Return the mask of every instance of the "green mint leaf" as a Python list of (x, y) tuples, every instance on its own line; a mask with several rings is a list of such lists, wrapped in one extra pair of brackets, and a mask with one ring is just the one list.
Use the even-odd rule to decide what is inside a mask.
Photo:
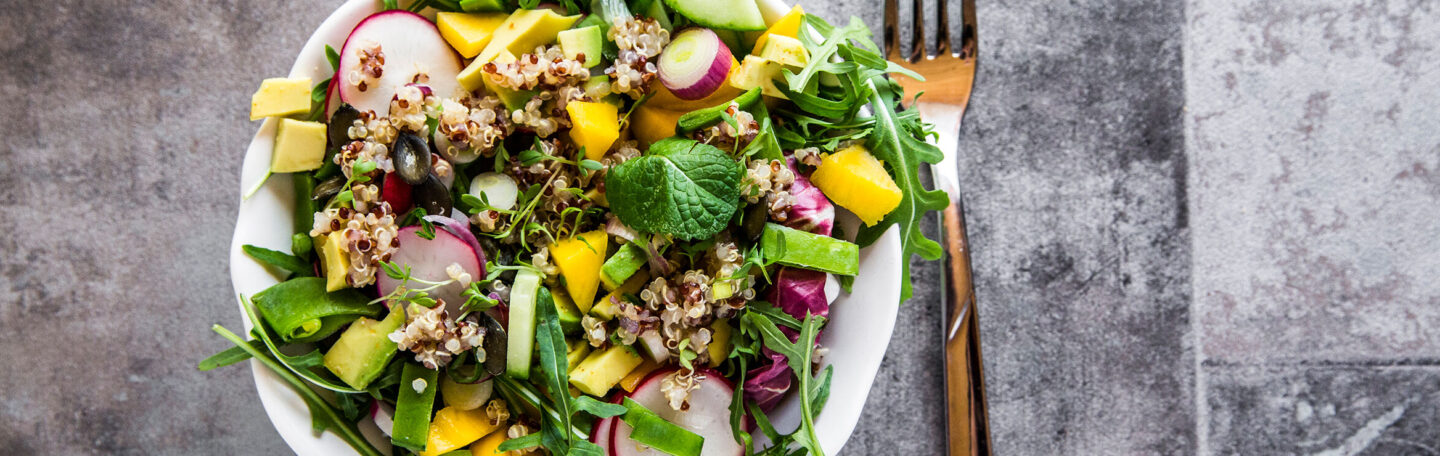
[(667, 138), (652, 145), (648, 154), (613, 167), (606, 176), (607, 197), (615, 214), (628, 226), (644, 232), (669, 234), (684, 240), (709, 238), (725, 228), (739, 205), (739, 183), (744, 171), (742, 166), (718, 148), (687, 139)]

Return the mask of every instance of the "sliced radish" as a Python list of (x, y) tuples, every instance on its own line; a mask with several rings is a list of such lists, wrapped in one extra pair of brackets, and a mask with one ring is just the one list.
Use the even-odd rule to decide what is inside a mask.
[(387, 436), (392, 436), (393, 428), (393, 419), (394, 411), (392, 407), (377, 400), (372, 402), (371, 417), (380, 431)]
[(508, 210), (513, 209), (518, 199), (519, 191), (516, 181), (508, 175), (494, 172), (485, 172), (474, 177), (470, 183), (469, 194), (479, 198), (483, 197), (491, 207), (502, 210)]
[[(699, 388), (690, 392), (689, 409), (678, 411), (671, 408), (661, 388), (661, 383), (673, 370), (651, 374), (629, 397), (667, 421), (697, 434), (705, 439), (700, 456), (733, 456), (743, 454), (743, 449), (736, 441), (729, 422), (729, 410), (733, 397), (734, 388), (722, 375), (712, 370), (700, 370)], [(611, 456), (664, 456), (663, 452), (639, 444), (629, 439), (632, 428), (621, 420), (613, 423), (610, 446)]]
[[(435, 282), (449, 281), (450, 277), (446, 270), (451, 264), (459, 264), (463, 270), (477, 280), (484, 277), (483, 254), (478, 252), (465, 241), (445, 229), (434, 230), (434, 239), (425, 239), (419, 235), (420, 226), (409, 226), (400, 229), (396, 238), (399, 242), (399, 246), (391, 257), (391, 261), (402, 268), (409, 266), (412, 278)], [(429, 292), (430, 297), (445, 301), (447, 309), (451, 315), (459, 315), (460, 306), (464, 303), (463, 292), (466, 287), (458, 283), (450, 283)], [(383, 297), (401, 285), (400, 281), (380, 272), (377, 279), (378, 290)], [(410, 283), (409, 288), (426, 288), (429, 286), (419, 283)]]
[[(341, 50), (339, 69), (336, 76), (341, 99), (362, 111), (372, 111), (379, 115), (388, 115), (390, 103), (398, 88), (412, 83), (418, 72), (428, 74), (428, 84), (437, 97), (448, 98), (463, 93), (456, 78), (462, 67), (462, 61), (439, 33), (434, 24), (422, 16), (402, 10), (388, 10), (371, 15), (359, 23), (351, 32)], [(371, 48), (378, 44), (384, 60), (380, 77), (366, 82), (366, 90), (361, 91), (352, 77), (364, 79), (358, 51)]]
[(732, 53), (715, 32), (705, 28), (690, 28), (679, 33), (663, 51), (659, 57), (658, 74), (663, 85), (679, 98), (686, 100), (696, 100), (704, 98), (712, 93), (724, 83), (733, 62)]
[(468, 244), (476, 253), (479, 259), (480, 269), (480, 274), (473, 277), (477, 280), (487, 274), (484, 265), (487, 260), (483, 249), (475, 236), (469, 229), (467, 224), (455, 218), (438, 215), (426, 215), (424, 219), (440, 226), (450, 233), (455, 235)]

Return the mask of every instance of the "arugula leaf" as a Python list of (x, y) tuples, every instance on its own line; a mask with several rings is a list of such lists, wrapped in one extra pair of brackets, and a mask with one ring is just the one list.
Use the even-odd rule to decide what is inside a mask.
[[(746, 317), (762, 336), (766, 347), (786, 356), (788, 365), (797, 379), (797, 391), (804, 392), (801, 402), (801, 425), (791, 437), (814, 456), (825, 456), (814, 430), (814, 417), (818, 412), (815, 402), (809, 399), (813, 396), (820, 396), (811, 369), (815, 340), (826, 319), (809, 313), (801, 324), (797, 341), (793, 342), (766, 316), (758, 313), (746, 313)], [(824, 396), (828, 397), (828, 383), (829, 375), (827, 372), (823, 387)]]
[(338, 68), (340, 60), (340, 56), (336, 50), (331, 46), (327, 44), (325, 47), (325, 52), (327, 60), (331, 67), (333, 71), (338, 71)]
[(667, 138), (652, 145), (648, 154), (625, 162), (609, 170), (605, 179), (608, 200), (614, 213), (628, 226), (645, 232), (670, 234), (684, 240), (709, 238), (726, 228), (739, 203), (739, 183), (744, 171), (742, 166), (718, 148), (687, 139)]
[(537, 314), (536, 347), (539, 354), (540, 368), (544, 385), (552, 398), (558, 416), (553, 420), (542, 420), (542, 434), (551, 431), (564, 437), (558, 441), (547, 441), (545, 446), (553, 454), (565, 454), (576, 439), (568, 430), (571, 426), (571, 421), (574, 411), (572, 402), (569, 397), (566, 351), (567, 348), (551, 292), (545, 287), (540, 287), (537, 293), (536, 308)]
[(539, 446), (541, 441), (540, 434), (536, 433), (532, 433), (516, 438), (506, 440), (496, 448), (496, 452), (507, 452), (515, 450), (519, 450), (533, 448)]
[(310, 263), (295, 256), (278, 251), (247, 244), (242, 246), (242, 251), (252, 258), (265, 264), (301, 276), (314, 276), (313, 268)]
[[(243, 347), (235, 346), (222, 351), (203, 360), (198, 364), (197, 369), (203, 372), (230, 365), (252, 358), (250, 351)], [(263, 343), (257, 340), (253, 340), (247, 343), (255, 350), (259, 350), (264, 348)]]
[(949, 197), (942, 191), (925, 189), (918, 175), (920, 163), (938, 163), (942, 157), (941, 151), (935, 146), (916, 138), (898, 117), (890, 101), (897, 99), (888, 84), (876, 84), (873, 78), (869, 83), (874, 91), (871, 97), (871, 106), (875, 113), (876, 125), (866, 147), (890, 169), (893, 178), (902, 191), (902, 202), (878, 224), (860, 229), (856, 241), (861, 246), (869, 245), (879, 238), (890, 225), (899, 224), (902, 250), (902, 286), (900, 302), (905, 302), (913, 293), (909, 272), (909, 259), (911, 255), (918, 255), (927, 260), (938, 260), (944, 252), (938, 243), (925, 237), (919, 223), (926, 212), (942, 210), (949, 204)]
[(272, 371), (301, 396), (312, 416), (312, 429), (324, 430), (328, 428), (363, 456), (383, 456), (385, 455), (369, 443), (354, 424), (345, 421), (338, 410), (327, 402), (315, 391), (310, 388), (298, 377), (279, 362), (273, 355), (277, 354), (272, 346), (270, 353), (262, 351), (252, 343), (246, 341), (227, 329), (217, 324), (212, 326), (212, 330), (240, 348)]

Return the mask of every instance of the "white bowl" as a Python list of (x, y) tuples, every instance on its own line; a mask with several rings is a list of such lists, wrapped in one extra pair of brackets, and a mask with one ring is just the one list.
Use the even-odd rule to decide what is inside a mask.
[[(855, 278), (854, 293), (836, 299), (820, 342), (830, 350), (824, 361), (834, 367), (830, 398), (814, 425), (826, 454), (836, 455), (853, 431), (892, 334), (897, 313), (902, 261), (898, 229), (893, 227), (875, 243), (861, 252), (860, 274)], [(288, 252), (292, 233), (293, 192), (291, 179), (284, 175), (273, 176), (254, 196), (241, 202), (230, 254), (232, 279), (236, 293), (250, 296), (276, 283), (278, 279), (240, 250), (246, 243)], [(343, 455), (356, 454), (344, 441), (328, 431), (317, 436), (311, 432), (310, 415), (302, 399), (267, 368), (252, 360), (251, 364), (261, 403), (281, 436), (298, 455)], [(288, 76), (309, 77), (318, 82), (329, 76), (329, 66), (324, 53), (325, 44), (338, 49), (354, 25), (374, 11), (379, 3), (373, 0), (349, 0), (333, 12), (306, 42)], [(242, 193), (261, 178), (270, 161), (276, 120), (265, 120), (246, 151), (238, 192)], [(793, 394), (770, 416), (780, 430), (793, 429), (798, 421), (799, 408)], [(757, 0), (767, 21), (772, 22), (789, 10), (782, 0)], [(363, 419), (361, 429), (383, 452), (390, 445), (369, 420)], [(853, 233), (854, 217), (847, 217), (851, 227), (846, 232)]]

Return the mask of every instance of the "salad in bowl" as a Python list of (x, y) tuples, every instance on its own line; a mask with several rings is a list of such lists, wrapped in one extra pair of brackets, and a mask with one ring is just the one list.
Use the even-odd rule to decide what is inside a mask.
[(896, 306), (911, 294), (905, 259), (939, 252), (917, 226), (936, 198), (919, 183), (916, 168), (939, 154), (923, 140), (929, 133), (888, 74), (907, 71), (883, 59), (858, 18), (841, 27), (777, 2), (748, 0), (597, 0), (592, 3), (489, 0), (422, 0), (406, 4), (351, 0), (315, 32), (289, 77), (266, 79), (252, 98), (251, 118), (265, 121), (246, 156), (232, 270), (249, 337), (216, 325), (213, 330), (236, 345), (199, 363), (205, 371), (251, 359), (264, 407), (287, 442), (301, 454), (495, 455), (499, 454), (676, 455), (822, 454), (837, 451), (853, 428), (893, 327)]

